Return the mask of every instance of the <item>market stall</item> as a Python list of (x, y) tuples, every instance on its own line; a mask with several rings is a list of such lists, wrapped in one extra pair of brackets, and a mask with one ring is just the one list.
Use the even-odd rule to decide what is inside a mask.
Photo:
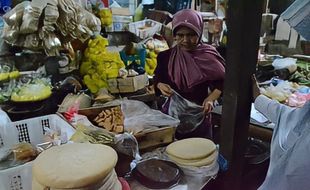
[[(174, 44), (170, 23), (172, 15), (168, 12), (157, 10), (148, 11), (148, 19), (142, 19), (135, 7), (134, 1), (129, 1), (128, 6), (123, 1), (114, 1), (110, 5), (105, 1), (92, 1), (92, 5), (84, 1), (65, 0), (51, 1), (33, 0), (19, 3), (3, 16), (4, 24), (2, 37), (9, 50), (0, 57), (0, 189), (84, 188), (88, 187), (98, 189), (173, 189), (184, 190), (201, 189), (213, 179), (217, 178), (219, 171), (227, 169), (226, 161), (219, 153), (219, 147), (212, 141), (201, 138), (189, 138), (185, 140), (176, 140), (175, 135), (177, 129), (187, 130), (191, 122), (181, 123), (188, 119), (174, 113), (166, 114), (158, 110), (164, 99), (155, 95), (153, 83), (154, 71), (157, 65), (157, 56), (159, 52), (166, 50)], [(309, 98), (309, 62), (283, 57), (262, 54), (256, 74), (264, 94), (285, 104), (298, 107), (303, 105)], [(212, 13), (203, 13), (206, 31), (203, 40), (214, 45), (219, 45), (226, 41), (224, 33), (226, 29), (222, 18)], [(273, 125), (264, 120), (258, 121), (252, 118), (249, 122), (259, 128)], [(214, 110), (214, 116), (222, 116), (221, 105)], [(220, 125), (221, 117), (214, 117), (213, 125)], [(198, 106), (197, 118), (202, 119), (201, 108)], [(262, 140), (271, 140), (269, 136)], [(273, 132), (268, 129), (268, 136)], [(64, 156), (64, 160), (57, 159)]]
[[(171, 40), (171, 29), (157, 20), (155, 14), (148, 19), (132, 22), (133, 17), (129, 10), (97, 1), (90, 5), (82, 1), (44, 1), (34, 0), (20, 2), (3, 16), (4, 24), (2, 38), (10, 49), (1, 57), (0, 70), (1, 105), (0, 140), (0, 189), (9, 189), (76, 188), (93, 187), (107, 189), (200, 189), (212, 179), (216, 177), (219, 170), (218, 159), (218, 150), (212, 141), (201, 139), (192, 139), (201, 142), (191, 155), (181, 152), (174, 135), (180, 120), (158, 110), (153, 84), (153, 77), (157, 62), (157, 54), (169, 48)], [(194, 142), (190, 142), (189, 146), (196, 146)], [(55, 182), (55, 176), (60, 176)], [(100, 167), (95, 171), (96, 165)]]

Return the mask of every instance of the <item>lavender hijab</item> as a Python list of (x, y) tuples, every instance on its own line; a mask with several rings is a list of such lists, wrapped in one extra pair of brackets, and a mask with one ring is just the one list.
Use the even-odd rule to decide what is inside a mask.
[(196, 32), (199, 37), (199, 43), (194, 50), (188, 51), (181, 49), (177, 44), (174, 48), (173, 46), (171, 55), (169, 59), (168, 68), (168, 72), (171, 79), (176, 85), (180, 89), (186, 91), (190, 91), (192, 87), (201, 83), (208, 81), (219, 80), (224, 79), (225, 71), (224, 64), (224, 60), (219, 54), (214, 47), (203, 43), (201, 41), (203, 29), (203, 21), (201, 15), (197, 12), (193, 10), (189, 9), (185, 9), (176, 13), (173, 18), (172, 22), (172, 26), (173, 34), (175, 35), (178, 27), (183, 26), (187, 27), (191, 29)]

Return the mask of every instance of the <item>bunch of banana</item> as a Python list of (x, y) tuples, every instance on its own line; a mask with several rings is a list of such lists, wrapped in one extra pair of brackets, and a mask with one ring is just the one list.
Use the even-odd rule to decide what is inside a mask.
[(147, 74), (152, 76), (154, 73), (154, 71), (157, 65), (157, 53), (156, 55), (155, 51), (149, 50), (147, 50), (147, 55), (145, 67), (145, 70)]
[(106, 47), (108, 44), (108, 40), (99, 35), (94, 38), (94, 39), (90, 40), (86, 49), (84, 53), (84, 60), (81, 65), (80, 69), (80, 73), (83, 77), (84, 82), (90, 91), (94, 94), (98, 92), (102, 88), (108, 88), (107, 79), (114, 78), (118, 77), (118, 72), (120, 68), (124, 67), (124, 64), (120, 57), (119, 52), (111, 52), (107, 51)]
[(112, 13), (110, 9), (104, 8), (98, 11), (98, 16), (100, 19), (102, 27), (103, 26), (110, 26), (112, 23)]

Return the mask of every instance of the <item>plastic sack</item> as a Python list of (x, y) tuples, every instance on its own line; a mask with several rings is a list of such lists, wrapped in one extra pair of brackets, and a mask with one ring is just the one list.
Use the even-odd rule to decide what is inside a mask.
[(296, 63), (297, 59), (291, 58), (284, 58), (282, 59), (275, 59), (272, 63), (272, 65), (275, 69), (276, 70), (287, 68), (290, 72), (291, 73), (295, 72), (297, 68), (297, 67)]
[(124, 123), (125, 131), (131, 132), (134, 134), (147, 129), (163, 126), (176, 126), (179, 124), (179, 120), (172, 117), (161, 112), (162, 111), (152, 109), (150, 108), (144, 103), (140, 101), (130, 100), (125, 100), (121, 102), (121, 107), (125, 118)]
[(180, 123), (177, 128), (178, 132), (182, 134), (186, 134), (192, 132), (200, 126), (203, 122), (205, 118), (205, 114), (203, 112), (203, 107), (196, 104), (187, 100), (180, 95), (178, 93), (174, 91), (173, 95), (170, 97), (168, 114), (171, 116), (180, 120)]

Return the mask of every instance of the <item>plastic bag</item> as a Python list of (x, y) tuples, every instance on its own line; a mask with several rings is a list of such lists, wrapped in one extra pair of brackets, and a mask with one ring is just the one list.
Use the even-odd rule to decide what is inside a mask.
[(137, 160), (137, 161), (141, 159), (141, 157), (139, 153), (139, 150), (138, 143), (135, 137), (132, 135), (128, 133), (122, 133), (124, 134), (119, 134), (115, 136), (115, 145), (113, 146), (116, 151), (122, 153), (126, 155), (131, 156)]
[(0, 160), (4, 159), (7, 155), (8, 156), (10, 148), (15, 144), (19, 143), (18, 138), (19, 133), (17, 129), (17, 128), (12, 125), (11, 126), (11, 121), (7, 114), (0, 108)]
[(30, 5), (30, 6), (25, 7), (23, 15), (22, 23), (20, 27), (20, 33), (25, 34), (36, 32), (38, 29), (39, 24), (39, 20), (41, 13), (43, 9), (38, 8), (34, 6)]
[(0, 111), (0, 148), (3, 146), (10, 146), (19, 143), (18, 138), (19, 133), (16, 127), (15, 127), (11, 125), (11, 121), (7, 114), (1, 108)]
[(4, 15), (3, 16), (4, 21), (10, 26), (17, 25), (19, 26), (22, 22), (23, 15), (24, 13), (24, 9), (28, 7), (30, 7), (30, 1), (23, 1), (23, 2), (16, 5), (12, 10), (8, 12)]
[(287, 68), (290, 72), (291, 73), (295, 72), (297, 68), (297, 67), (296, 63), (297, 59), (291, 58), (284, 58), (282, 59), (275, 59), (272, 63), (272, 65), (275, 69), (276, 70)]
[(168, 114), (171, 116), (180, 120), (180, 123), (177, 128), (178, 132), (182, 134), (186, 134), (192, 132), (196, 129), (204, 122), (205, 116), (203, 112), (203, 107), (196, 104), (187, 100), (180, 95), (176, 92), (174, 91), (173, 95), (170, 97)]
[(185, 175), (190, 176), (198, 177), (203, 178), (212, 177), (216, 176), (219, 170), (218, 157), (218, 151), (216, 150), (217, 153), (216, 158), (213, 163), (212, 163), (209, 165), (200, 167), (190, 166), (186, 166), (180, 165), (176, 163), (184, 173)]
[(135, 134), (143, 130), (144, 130), (156, 127), (165, 126), (176, 126), (179, 124), (179, 120), (172, 117), (163, 113), (158, 110), (150, 109), (147, 105), (140, 101), (130, 100), (124, 100), (121, 105), (123, 113), (125, 118), (124, 123), (125, 131), (131, 132)]

